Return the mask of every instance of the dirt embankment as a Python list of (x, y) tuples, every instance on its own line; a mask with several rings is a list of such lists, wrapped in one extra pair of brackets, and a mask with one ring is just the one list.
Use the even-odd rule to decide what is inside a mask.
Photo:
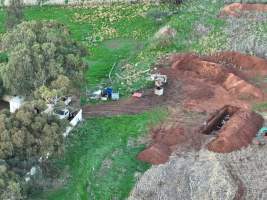
[(220, 14), (220, 16), (233, 16), (238, 17), (240, 16), (240, 12), (245, 11), (252, 11), (263, 12), (267, 12), (267, 4), (263, 4), (257, 3), (257, 4), (239, 3), (232, 3), (232, 4), (225, 6), (222, 10)]
[[(153, 142), (149, 147), (138, 155), (138, 159), (154, 164), (158, 164), (166, 162), (171, 154), (179, 147), (190, 144), (196, 151), (206, 146), (205, 141), (212, 139), (212, 142), (208, 145), (208, 149), (218, 152), (230, 152), (247, 146), (251, 143), (259, 128), (262, 126), (263, 120), (260, 116), (250, 110), (252, 103), (256, 101), (264, 101), (264, 94), (262, 88), (251, 83), (252, 73), (261, 76), (267, 73), (267, 61), (253, 56), (249, 56), (233, 52), (225, 52), (212, 56), (202, 57), (192, 54), (178, 54), (170, 56), (169, 61), (172, 68), (164, 68), (160, 69), (162, 73), (167, 74), (172, 81), (167, 87), (169, 102), (175, 101), (177, 92), (172, 95), (173, 88), (173, 84), (177, 84), (178, 79), (181, 86), (178, 93), (182, 109), (209, 114), (215, 113), (226, 105), (237, 107), (238, 110), (220, 131), (218, 135), (203, 135), (197, 128), (207, 121), (208, 117), (201, 122), (197, 121), (193, 121), (188, 124), (183, 124), (184, 118), (180, 118), (179, 123), (175, 121), (166, 122), (170, 127), (162, 129), (160, 126), (158, 130), (153, 130), (151, 136)], [(177, 119), (177, 112), (173, 112), (172, 117)]]
[(215, 137), (207, 146), (209, 150), (220, 153), (228, 153), (241, 148), (248, 146), (256, 135), (257, 131), (262, 127), (264, 121), (262, 117), (258, 114), (252, 111), (242, 109), (235, 107), (230, 106), (226, 106), (223, 108), (213, 115), (212, 115), (210, 119), (206, 121), (205, 125), (202, 128), (201, 133), (209, 135), (214, 135)]

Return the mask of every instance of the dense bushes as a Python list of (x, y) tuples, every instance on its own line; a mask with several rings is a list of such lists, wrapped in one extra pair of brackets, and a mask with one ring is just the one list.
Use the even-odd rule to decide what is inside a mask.
[(0, 112), (0, 159), (8, 159), (16, 157), (22, 160), (28, 160), (34, 157), (45, 157), (52, 154), (56, 153), (60, 153), (62, 151), (63, 135), (65, 125), (64, 122), (58, 119), (54, 116), (50, 116), (45, 114), (40, 113), (42, 109), (39, 104), (34, 104), (30, 103), (32, 104), (27, 104), (17, 111), (16, 113), (12, 114), (6, 111)]
[(71, 39), (69, 32), (65, 26), (59, 23), (51, 21), (47, 22), (38, 21), (33, 21), (29, 22), (23, 22), (10, 32), (6, 33), (3, 37), (3, 47), (9, 56), (8, 63), (1, 67), (3, 81), (5, 88), (7, 88), (10, 93), (17, 95), (28, 96), (32, 95), (34, 91), (38, 90), (41, 86), (45, 86), (49, 87), (51, 83), (57, 79), (61, 75), (78, 82), (83, 78), (82, 72), (85, 66), (85, 65), (81, 58), (87, 54), (87, 50), (81, 45)]
[(61, 154), (63, 151), (63, 132), (65, 131), (66, 125), (65, 121), (60, 120), (53, 116), (41, 113), (45, 107), (39, 102), (32, 102), (26, 104), (20, 109), (16, 113), (12, 114), (7, 111), (0, 112), (0, 199), (10, 199), (15, 200), (22, 199), (22, 195), (26, 195), (29, 189), (40, 187), (45, 181), (42, 177), (41, 182), (37, 180), (34, 185), (27, 189), (25, 182), (21, 178), (25, 176), (32, 166), (45, 165), (46, 159), (50, 156), (55, 156)]
[(6, 199), (13, 200), (18, 200), (22, 199), (21, 188), (18, 177), (16, 174), (9, 170), (7, 164), (3, 161), (0, 160), (0, 199), (3, 200), (8, 200)]

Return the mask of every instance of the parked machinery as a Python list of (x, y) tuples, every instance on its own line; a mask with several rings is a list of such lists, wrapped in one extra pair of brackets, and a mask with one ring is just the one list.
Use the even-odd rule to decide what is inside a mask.
[(256, 136), (256, 138), (260, 145), (261, 144), (266, 144), (267, 131), (267, 127), (262, 127), (258, 132)]
[(155, 88), (154, 93), (159, 96), (162, 96), (164, 91), (164, 87), (163, 87), (167, 82), (167, 76), (165, 75), (158, 74), (155, 74), (151, 75), (152, 80), (156, 81), (155, 82)]

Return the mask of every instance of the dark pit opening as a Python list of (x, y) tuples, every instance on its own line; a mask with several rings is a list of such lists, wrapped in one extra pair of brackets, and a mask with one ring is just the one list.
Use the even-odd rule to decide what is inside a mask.
[(4, 101), (0, 100), (0, 111), (4, 109), (9, 109), (9, 103)]
[(237, 107), (230, 106), (226, 106), (224, 107), (210, 117), (204, 124), (201, 128), (201, 130), (200, 130), (202, 134), (211, 135), (217, 135), (219, 132), (230, 119), (233, 115), (238, 109)]

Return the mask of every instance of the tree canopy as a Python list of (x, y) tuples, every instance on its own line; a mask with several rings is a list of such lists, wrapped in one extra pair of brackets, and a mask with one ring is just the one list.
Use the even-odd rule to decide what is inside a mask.
[(79, 83), (83, 76), (83, 70), (85, 66), (82, 57), (86, 55), (87, 51), (85, 47), (71, 39), (70, 34), (66, 27), (59, 23), (52, 21), (31, 21), (29, 22), (24, 22), (15, 27), (11, 32), (6, 33), (3, 37), (2, 47), (7, 53), (9, 58), (7, 63), (3, 66), (2, 77), (5, 88), (12, 94), (27, 96), (31, 95), (41, 87), (50, 87), (52, 83), (60, 77), (65, 79), (74, 80)]
[(15, 157), (22, 160), (27, 160), (33, 157), (46, 157), (48, 153), (49, 155), (56, 154), (61, 152), (63, 147), (63, 132), (65, 131), (66, 123), (55, 116), (41, 113), (42, 109), (39, 102), (37, 103), (31, 103), (27, 103), (27, 104), (13, 114), (3, 110), (0, 114), (0, 159), (7, 159)]
[(6, 8), (7, 15), (6, 20), (6, 27), (9, 31), (10, 30), (16, 26), (18, 24), (22, 22), (24, 16), (23, 13), (23, 5), (22, 0), (9, 0), (9, 4)]

